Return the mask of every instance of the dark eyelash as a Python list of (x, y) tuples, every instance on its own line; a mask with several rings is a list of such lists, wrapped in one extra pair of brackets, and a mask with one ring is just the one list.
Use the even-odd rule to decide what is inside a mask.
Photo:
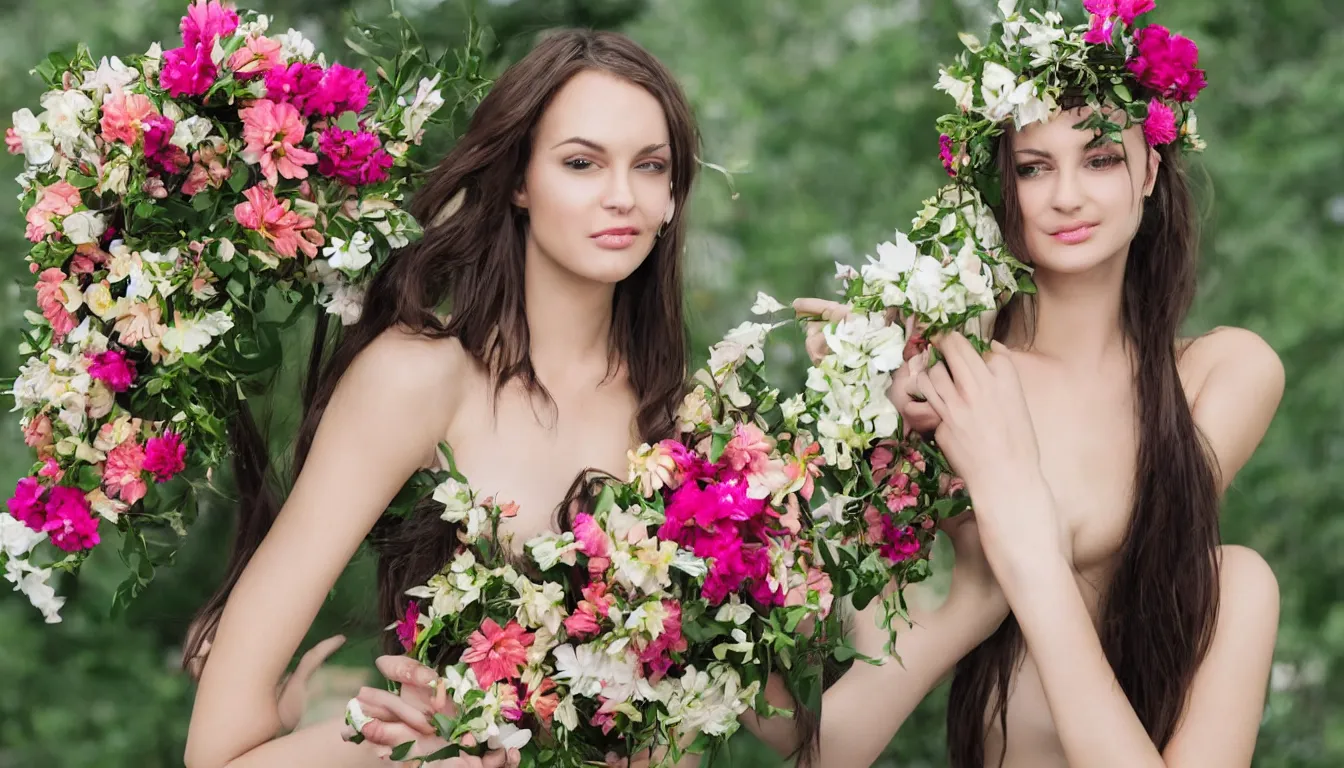
[[(585, 158), (576, 158), (567, 160), (563, 163), (568, 167), (575, 170), (583, 170), (593, 165), (592, 161), (588, 160)], [(579, 163), (586, 163), (587, 165), (583, 167), (575, 167)]]

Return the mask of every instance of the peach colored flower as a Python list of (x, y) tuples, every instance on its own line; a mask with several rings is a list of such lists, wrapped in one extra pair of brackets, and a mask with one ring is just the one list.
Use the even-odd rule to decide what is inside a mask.
[(143, 449), (134, 439), (129, 439), (109, 451), (104, 468), (102, 484), (109, 496), (133, 504), (143, 498), (147, 492), (147, 485), (142, 477), (142, 468), (145, 456)]
[(103, 103), (103, 115), (100, 122), (102, 138), (109, 142), (118, 141), (132, 147), (142, 136), (142, 121), (147, 118), (159, 114), (148, 97), (142, 94), (127, 93), (119, 88), (110, 93)]
[(138, 343), (151, 352), (154, 362), (158, 362), (160, 353), (159, 341), (167, 328), (161, 321), (161, 308), (156, 304), (133, 302), (127, 308), (125, 313), (119, 317), (112, 331), (117, 334), (122, 345), (130, 347)]
[(23, 429), (25, 444), (29, 447), (34, 448), (38, 453), (39, 458), (45, 458), (50, 453), (50, 449), (54, 442), (53, 435), (53, 428), (50, 418), (44, 413), (39, 413), (27, 422)]
[(62, 180), (41, 190), (38, 200), (26, 214), (27, 227), (25, 235), (32, 242), (40, 242), (48, 235), (55, 233), (56, 229), (50, 220), (56, 216), (66, 216), (74, 212), (75, 207), (81, 204), (80, 192), (68, 182)]
[(317, 255), (317, 246), (323, 242), (322, 235), (313, 229), (313, 220), (291, 210), (288, 201), (281, 202), (276, 197), (272, 188), (260, 184), (243, 191), (248, 202), (238, 204), (234, 210), (237, 221), (245, 227), (257, 231), (270, 243), (277, 254), (294, 259), (300, 249), (310, 258)]
[(224, 142), (216, 138), (217, 146), (212, 143), (204, 143), (191, 157), (193, 164), (181, 191), (190, 198), (207, 187), (218, 189), (231, 176), (232, 168), (224, 162), (223, 155)]
[(303, 166), (316, 163), (318, 159), (316, 154), (299, 146), (304, 137), (305, 124), (297, 108), (290, 104), (262, 99), (239, 111), (244, 123), (244, 138), (247, 144), (239, 155), (249, 164), (259, 164), (266, 179), (272, 187), (278, 183), (278, 175), (290, 179), (304, 179), (309, 175)]
[(281, 63), (282, 43), (262, 36), (249, 38), (242, 47), (231, 56), (227, 65), (241, 79), (248, 79), (262, 74)]
[(75, 300), (71, 293), (76, 297), (80, 296), (77, 288), (65, 281), (66, 275), (58, 268), (52, 267), (40, 273), (36, 288), (38, 305), (53, 330), (55, 340), (59, 342), (78, 325), (71, 312), (71, 308), (77, 308), (82, 299)]

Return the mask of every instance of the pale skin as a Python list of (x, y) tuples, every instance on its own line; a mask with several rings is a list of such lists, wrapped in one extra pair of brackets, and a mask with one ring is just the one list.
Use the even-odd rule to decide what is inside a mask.
[[(934, 635), (952, 648), (910, 640), (901, 652), (906, 668), (856, 668), (825, 695), (822, 731), (844, 735), (823, 743), (823, 765), (870, 765), (925, 692), (956, 662), (945, 657), (981, 642), (1011, 607), (1022, 629), (1027, 651), (1009, 693), (1006, 768), (1065, 766), (1076, 768), (1250, 766), (1266, 691), (1277, 627), (1279, 596), (1275, 577), (1260, 555), (1239, 546), (1220, 547), (1220, 607), (1210, 650), (1197, 670), (1176, 734), (1159, 753), (1118, 685), (1102, 650), (1096, 627), (1099, 598), (1108, 583), (1129, 517), (1137, 445), (1133, 362), (1122, 333), (1120, 306), (1124, 263), (1141, 214), (1142, 197), (1151, 192), (1160, 168), (1157, 152), (1147, 153), (1138, 127), (1125, 131), (1124, 152), (1112, 144), (1088, 150), (1089, 134), (1071, 128), (1084, 114), (1078, 111), (1023, 129), (1015, 141), (1019, 197), (1038, 290), (1034, 338), (1017, 326), (983, 359), (957, 334), (937, 341), (947, 361), (927, 370), (924, 356), (915, 358), (893, 387), (892, 397), (915, 430), (933, 433), (973, 495), (981, 555), (971, 557), (983, 599), (984, 623), (925, 622), (906, 637)], [(1179, 374), (1195, 423), (1208, 441), (1224, 491), (1260, 442), (1283, 392), (1284, 370), (1273, 350), (1249, 330), (1222, 328), (1195, 339), (1176, 340)], [(830, 302), (799, 300), (799, 312), (833, 320), (844, 309)], [(1096, 225), (1087, 241), (1068, 245), (1052, 235), (1082, 224)], [(986, 744), (986, 760), (996, 766), (1004, 737), (993, 721)], [(852, 719), (879, 708), (870, 703), (885, 691), (894, 704), (880, 716)], [(907, 691), (887, 691), (898, 679), (921, 684)], [(953, 581), (964, 565), (959, 547)]]
[[(376, 720), (362, 730), (368, 742), (357, 747), (341, 740), (342, 723), (328, 722), (276, 738), (282, 726), (275, 686), (333, 584), (390, 500), (416, 469), (438, 465), (441, 440), (453, 446), (457, 465), (477, 491), (519, 504), (519, 514), (503, 524), (516, 545), (552, 526), (553, 513), (577, 473), (590, 467), (623, 475), (627, 451), (637, 443), (634, 422), (637, 398), (622, 370), (609, 377), (607, 354), (614, 286), (644, 261), (671, 206), (669, 132), (661, 104), (643, 88), (602, 72), (585, 70), (562, 87), (536, 127), (531, 161), (511, 203), (527, 210), (530, 222), (525, 254), (525, 295), (533, 365), (554, 400), (553, 410), (512, 383), (506, 386), (494, 411), (491, 377), (452, 339), (432, 340), (399, 330), (388, 331), (361, 354), (339, 382), (314, 439), (308, 460), (277, 520), (233, 590), (203, 670), (193, 713), (185, 760), (189, 768), (228, 766), (377, 766), (395, 744), (416, 739), (415, 757), (444, 745), (430, 734), (426, 715), (432, 705), (415, 686), (404, 699), (367, 688), (359, 696)], [(436, 768), (516, 765), (518, 754), (495, 751), (482, 758), (457, 758), (433, 763)], [(377, 665), (390, 679), (415, 684), (426, 669), (386, 656)], [(598, 247), (594, 234), (617, 227), (635, 230), (633, 244), (615, 250)]]

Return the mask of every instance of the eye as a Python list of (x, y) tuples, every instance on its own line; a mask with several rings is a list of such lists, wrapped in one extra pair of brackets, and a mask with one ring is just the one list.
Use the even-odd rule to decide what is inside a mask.
[(653, 159), (655, 160), (648, 160), (637, 166), (637, 169), (644, 170), (654, 173), (661, 173), (667, 170), (667, 164), (661, 160)]
[(1016, 170), (1019, 178), (1032, 178), (1037, 176), (1046, 171), (1042, 163), (1034, 163), (1033, 164), (1019, 165)]
[(1124, 158), (1118, 154), (1108, 153), (1091, 157), (1087, 163), (1088, 167), (1098, 170), (1105, 170), (1115, 166), (1124, 162)]
[(574, 158), (565, 161), (564, 164), (568, 167), (573, 170), (581, 171), (586, 170), (594, 166), (593, 162), (585, 158)]

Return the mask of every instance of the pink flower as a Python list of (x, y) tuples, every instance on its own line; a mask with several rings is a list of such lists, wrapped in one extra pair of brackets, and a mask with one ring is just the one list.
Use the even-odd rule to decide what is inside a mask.
[(758, 474), (766, 470), (771, 451), (774, 447), (774, 440), (766, 436), (761, 429), (751, 424), (738, 424), (734, 427), (733, 436), (728, 442), (720, 458), (720, 463), (738, 472), (745, 472), (749, 474)]
[(786, 595), (784, 605), (789, 606), (797, 606), (804, 605), (807, 601), (807, 592), (817, 590), (823, 618), (829, 614), (834, 600), (832, 580), (825, 572), (815, 567), (810, 567), (808, 571), (805, 583), (799, 584), (790, 589)]
[(129, 389), (134, 380), (136, 372), (133, 363), (127, 360), (123, 352), (119, 350), (110, 350), (94, 355), (89, 355), (90, 360), (88, 371), (91, 377), (97, 380), (102, 381), (114, 392), (120, 393)]
[(306, 105), (305, 114), (331, 117), (347, 112), (360, 112), (368, 103), (371, 91), (364, 72), (334, 63), (324, 73), (320, 86), (315, 93), (311, 94)]
[(527, 649), (535, 638), (513, 619), (503, 629), (492, 619), (487, 618), (479, 630), (468, 637), (469, 649), (463, 653), (461, 659), (469, 664), (482, 688), (487, 688), (496, 682), (516, 678), (527, 659)]
[(133, 146), (141, 135), (142, 123), (145, 119), (158, 113), (147, 96), (141, 94), (127, 93), (118, 88), (106, 98), (103, 104), (103, 114), (100, 121), (102, 139), (110, 142), (117, 141)]
[(303, 141), (306, 126), (294, 105), (262, 99), (239, 111), (244, 123), (244, 136), (246, 144), (240, 155), (246, 162), (260, 165), (267, 181), (273, 186), (278, 183), (277, 174), (289, 179), (307, 179), (308, 173), (303, 166), (315, 163), (318, 156), (298, 145)]
[(588, 569), (590, 576), (595, 578), (604, 572), (609, 565), (612, 543), (609, 537), (588, 513), (581, 513), (574, 519), (573, 530), (576, 540), (580, 545), (580, 551), (588, 556)]
[(66, 552), (75, 552), (92, 548), (101, 541), (98, 532), (99, 518), (91, 516), (89, 504), (83, 491), (71, 487), (59, 486), (51, 489), (46, 506), (46, 521), (40, 529), (49, 533), (52, 541), (57, 547)]
[(191, 161), (181, 148), (170, 143), (175, 129), (174, 121), (162, 115), (151, 115), (142, 121), (144, 132), (144, 152), (150, 166), (170, 174), (175, 174), (185, 169)]
[(881, 523), (882, 529), (882, 540), (879, 552), (893, 563), (898, 563), (906, 560), (918, 554), (921, 546), (913, 528), (907, 525), (898, 526), (892, 518), (883, 515)]
[(187, 96), (199, 96), (205, 94), (214, 83), (218, 72), (217, 67), (211, 58), (211, 48), (214, 43), (197, 43), (165, 51), (160, 76), (160, 86), (176, 98)]
[(40, 477), (46, 478), (55, 483), (59, 482), (64, 475), (64, 471), (54, 457), (48, 457), (44, 460), (42, 468), (37, 472)]
[(940, 154), (940, 158), (945, 169), (948, 175), (955, 178), (957, 175), (955, 168), (956, 159), (953, 150), (953, 143), (951, 137), (943, 133), (939, 138)]
[(45, 504), (43, 497), (44, 490), (37, 477), (24, 477), (18, 481), (14, 493), (7, 503), (9, 514), (34, 531), (41, 531), (46, 521)]
[(1137, 77), (1140, 83), (1167, 98), (1185, 102), (1193, 101), (1201, 90), (1207, 86), (1204, 70), (1198, 69), (1198, 48), (1194, 42), (1180, 35), (1173, 34), (1166, 28), (1160, 25), (1152, 25), (1139, 30), (1135, 35), (1136, 56), (1127, 63), (1128, 69)]
[(180, 434), (169, 431), (158, 437), (151, 438), (146, 442), (142, 469), (154, 475), (157, 482), (161, 483), (169, 480), (185, 468), (186, 447)]
[(404, 649), (409, 652), (414, 648), (419, 628), (418, 621), (420, 613), (418, 601), (412, 600), (408, 604), (404, 618), (396, 624), (396, 634)]
[(667, 674), (674, 662), (672, 654), (687, 651), (688, 643), (682, 632), (681, 607), (679, 603), (673, 600), (665, 599), (661, 601), (667, 615), (663, 618), (662, 633), (639, 652), (639, 661), (648, 667), (648, 678), (651, 683), (656, 683)]
[(563, 624), (569, 636), (578, 639), (583, 639), (596, 635), (600, 630), (600, 625), (591, 608), (581, 603), (572, 614), (565, 619)]
[(41, 242), (46, 236), (56, 232), (56, 227), (50, 222), (53, 217), (64, 217), (74, 212), (75, 207), (81, 205), (80, 191), (67, 181), (62, 180), (42, 189), (39, 193), (37, 201), (26, 213), (27, 228), (26, 233), (27, 238), (34, 243)]
[(1098, 45), (1108, 45), (1112, 43), (1115, 20), (1118, 20), (1125, 25), (1132, 25), (1137, 17), (1155, 9), (1155, 0), (1084, 0), (1084, 8), (1092, 14), (1090, 27), (1084, 38), (1086, 43)]
[(53, 443), (53, 428), (50, 418), (44, 413), (39, 413), (30, 420), (24, 428), (24, 440), (26, 445), (37, 450), (40, 458), (43, 454)]
[(109, 496), (133, 504), (143, 498), (147, 492), (147, 485), (141, 475), (145, 456), (143, 448), (132, 438), (114, 447), (108, 454), (103, 472), (102, 485)]
[(224, 153), (226, 146), (221, 140), (218, 145), (211, 143), (204, 143), (192, 156), (192, 167), (182, 187), (183, 194), (189, 197), (199, 193), (207, 187), (218, 189), (232, 175), (232, 168), (225, 163)]
[(167, 329), (161, 322), (161, 307), (156, 303), (151, 305), (137, 302), (129, 306), (126, 313), (118, 319), (113, 329), (118, 335), (118, 342), (128, 347), (140, 344), (152, 352), (158, 349), (158, 341)]
[(38, 305), (53, 330), (55, 340), (59, 342), (78, 325), (73, 316), (66, 308), (66, 275), (58, 268), (52, 267), (41, 272), (36, 287)]
[(5, 138), (6, 149), (10, 154), (19, 154), (23, 153), (23, 140), (12, 126), (6, 129)]
[(362, 186), (387, 180), (387, 171), (393, 164), (393, 157), (384, 150), (377, 135), (372, 133), (347, 131), (331, 125), (321, 136), (319, 143), (320, 155), (318, 169), (321, 174), (338, 179), (350, 185)]
[(1176, 140), (1179, 135), (1175, 114), (1171, 108), (1158, 99), (1152, 99), (1149, 103), (1149, 113), (1143, 124), (1143, 133), (1150, 146), (1157, 146), (1169, 143)]
[(284, 67), (277, 66), (267, 71), (265, 77), (267, 92), (267, 99), (277, 102), (291, 103), (304, 114), (308, 114), (306, 107), (309, 98), (321, 88), (324, 73), (321, 67), (310, 63), (296, 62)]
[(290, 210), (288, 200), (282, 203), (275, 197), (273, 189), (264, 185), (258, 185), (243, 191), (248, 202), (238, 204), (234, 210), (235, 217), (242, 226), (257, 231), (270, 242), (277, 254), (290, 258), (295, 258), (300, 249), (310, 258), (317, 254), (317, 246), (323, 242), (321, 234), (312, 229), (314, 221)]
[(239, 79), (247, 80), (264, 74), (281, 63), (282, 43), (262, 36), (247, 38), (243, 46), (232, 55), (228, 61), (228, 67), (233, 70)]
[(181, 19), (180, 28), (184, 45), (194, 45), (200, 43), (211, 44), (218, 38), (232, 35), (239, 25), (239, 17), (235, 11), (222, 5), (218, 0), (196, 0), (188, 7), (187, 14)]
[(530, 708), (544, 724), (549, 724), (559, 704), (559, 698), (555, 690), (557, 684), (550, 678), (544, 678), (535, 689), (529, 690), (526, 696)]

